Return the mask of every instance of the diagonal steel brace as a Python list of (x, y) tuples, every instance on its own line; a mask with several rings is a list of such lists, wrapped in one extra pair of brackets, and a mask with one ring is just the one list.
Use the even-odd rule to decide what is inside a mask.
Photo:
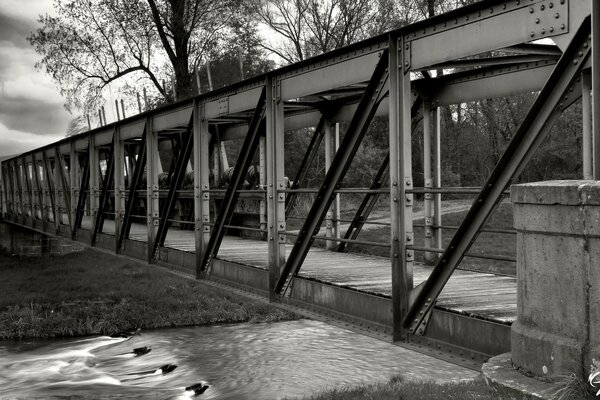
[(169, 173), (169, 191), (162, 208), (160, 209), (158, 229), (152, 250), (152, 257), (155, 258), (158, 256), (158, 250), (159, 246), (163, 246), (166, 238), (169, 226), (169, 217), (174, 208), (178, 198), (180, 189), (184, 179), (186, 171), (186, 167), (190, 158), (193, 146), (193, 136), (192, 132), (193, 122), (193, 112), (185, 132), (183, 140), (183, 147), (180, 147), (173, 171)]
[(378, 63), (359, 103), (338, 151), (335, 156), (306, 219), (304, 224), (283, 268), (275, 287), (275, 293), (285, 293), (294, 276), (298, 273), (332, 202), (335, 195), (335, 190), (343, 179), (356, 153), (380, 103), (388, 92), (384, 90), (387, 84), (389, 75), (388, 70), (388, 52), (386, 48), (382, 53)]
[(264, 117), (266, 108), (266, 90), (264, 86), (249, 125), (248, 131), (243, 144), (231, 178), (224, 197), (215, 220), (215, 225), (206, 248), (200, 268), (201, 271), (205, 271), (208, 267), (213, 259), (217, 254), (225, 232), (225, 225), (232, 217), (239, 194), (238, 190), (241, 189), (252, 160), (260, 141), (261, 132), (264, 132), (266, 125)]
[(478, 235), (483, 225), (501, 201), (503, 192), (521, 172), (562, 112), (571, 89), (573, 89), (590, 52), (590, 19), (588, 16), (584, 21), (560, 59), (545, 85), (491, 175), (428, 279), (421, 286), (402, 323), (412, 334), (421, 334), (424, 330), (422, 324), (447, 282)]
[(131, 217), (135, 203), (138, 198), (138, 194), (137, 190), (141, 183), (146, 163), (146, 129), (145, 127), (142, 136), (142, 140), (139, 145), (139, 153), (135, 163), (133, 176), (130, 185), (121, 229), (118, 236), (116, 249), (119, 253), (123, 250), (124, 240), (129, 237), (131, 227), (132, 219)]
[(114, 155), (115, 135), (113, 132), (113, 137), (108, 154), (107, 163), (107, 168), (99, 201), (99, 205), (96, 216), (94, 225), (93, 227), (91, 244), (94, 245), (97, 239), (98, 234), (102, 232), (105, 218), (104, 216), (109, 202), (109, 193), (110, 187), (113, 187), (114, 181), (114, 166), (115, 160)]

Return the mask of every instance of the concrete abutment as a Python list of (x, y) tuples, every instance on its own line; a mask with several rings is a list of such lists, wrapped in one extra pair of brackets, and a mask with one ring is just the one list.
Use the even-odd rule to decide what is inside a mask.
[(585, 382), (593, 367), (594, 360), (600, 360), (600, 181), (548, 181), (513, 186), (511, 191), (514, 213), (514, 222), (517, 234), (517, 319), (511, 330), (511, 353), (493, 358), (484, 367), (484, 374), (493, 381), (531, 394), (540, 395), (539, 382), (562, 382), (566, 377), (575, 376)]

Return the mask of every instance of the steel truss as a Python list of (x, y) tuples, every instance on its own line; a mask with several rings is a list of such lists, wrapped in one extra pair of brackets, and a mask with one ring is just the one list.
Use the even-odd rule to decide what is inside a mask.
[[(110, 248), (136, 257), (194, 268), (198, 276), (212, 274), (216, 265), (225, 268), (217, 254), (239, 198), (253, 198), (260, 203), (260, 228), (253, 228), (268, 240), (268, 270), (264, 275), (238, 264), (228, 276), (233, 280), (258, 276), (253, 285), (275, 301), (310, 303), (317, 283), (305, 281), (297, 275), (373, 117), (388, 116), (390, 150), (365, 196), (337, 251), (343, 251), (355, 240), (382, 190), (390, 196), (390, 254), (392, 294), (389, 300), (335, 287), (335, 297), (364, 303), (363, 308), (333, 302), (314, 306), (336, 310), (342, 319), (355, 312), (356, 321), (389, 331), (395, 340), (440, 343), (461, 348), (468, 347), (477, 356), (494, 354), (506, 347), (506, 326), (448, 312), (434, 306), (437, 298), (512, 180), (520, 172), (562, 111), (581, 96), (582, 89), (576, 82), (584, 71), (584, 91), (600, 92), (600, 55), (592, 53), (600, 44), (589, 40), (591, 0), (541, 0), (519, 1), (486, 0), (227, 87), (116, 122), (4, 160), (0, 165), (2, 217), (5, 221), (55, 235), (65, 235), (63, 212), (68, 213), (71, 238)], [(412, 219), (413, 193), (441, 193), (444, 188), (430, 176), (424, 188), (413, 188), (411, 141), (423, 107), (426, 120), (442, 106), (486, 98), (538, 91), (542, 92), (455, 235), (426, 282), (415, 288), (413, 282), (414, 251), (426, 251), (415, 246)], [(344, 138), (290, 253), (286, 256), (286, 219), (323, 139), (326, 123), (349, 122)], [(180, 192), (192, 153), (194, 221), (183, 221), (194, 225), (195, 255), (164, 246), (175, 204), (192, 196)], [(218, 182), (220, 143), (243, 138), (244, 142), (218, 213), (209, 212), (215, 189), (211, 176)], [(290, 188), (285, 188), (285, 132), (315, 126), (315, 130)], [(586, 172), (598, 180), (600, 168), (600, 122), (587, 127)], [(162, 166), (158, 148), (159, 136), (178, 140), (169, 171), (169, 188), (166, 194), (159, 187), (158, 176)], [(145, 198), (148, 241), (141, 245), (129, 237), (136, 202)], [(257, 147), (261, 156), (258, 190), (240, 190)], [(104, 235), (102, 227), (112, 195), (115, 203), (115, 238)], [(108, 148), (107, 173), (100, 190), (99, 150)], [(598, 119), (598, 95), (584, 101), (585, 115)], [(600, 36), (600, 9), (594, 1), (593, 37)], [(439, 68), (459, 68), (441, 77), (429, 77), (429, 72)], [(129, 151), (128, 168), (124, 168), (126, 146), (137, 147), (137, 158)], [(530, 42), (551, 37), (557, 45), (541, 45)], [(441, 159), (439, 141), (428, 146)], [(498, 331), (494, 344), (481, 338), (491, 337)], [(210, 143), (217, 143), (211, 156)]]

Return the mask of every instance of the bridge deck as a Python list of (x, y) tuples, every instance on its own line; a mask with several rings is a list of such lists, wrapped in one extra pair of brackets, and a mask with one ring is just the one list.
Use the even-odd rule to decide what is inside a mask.
[[(468, 271), (457, 270), (450, 279), (438, 300), (437, 305), (442, 308), (488, 319), (508, 323), (516, 320), (516, 278)], [(391, 297), (391, 275), (389, 258), (349, 253), (339, 253), (317, 248), (313, 248), (309, 251), (299, 275), (336, 285), (348, 287), (370, 293)], [(217, 258), (266, 269), (268, 265), (267, 242), (230, 236), (225, 236)], [(172, 228), (168, 232), (164, 246), (187, 252), (194, 252), (194, 232)], [(415, 262), (414, 271), (414, 284), (418, 285), (428, 277), (432, 268)], [(134, 223), (131, 228), (130, 239), (147, 242), (146, 225)], [(107, 219), (103, 231), (107, 234), (114, 234), (114, 222)], [(92, 222), (85, 218), (81, 228), (90, 228)], [(291, 250), (292, 244), (286, 246), (286, 254)]]

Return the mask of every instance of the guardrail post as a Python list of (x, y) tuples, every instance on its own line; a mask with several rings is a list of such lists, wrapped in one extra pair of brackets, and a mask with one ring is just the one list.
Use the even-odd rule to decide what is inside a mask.
[(269, 295), (272, 300), (276, 297), (275, 287), (280, 275), (282, 267), (285, 263), (285, 232), (286, 228), (285, 217), (285, 193), (279, 193), (278, 191), (285, 188), (284, 165), (284, 104), (279, 94), (280, 83), (275, 79), (267, 78), (266, 83), (266, 112), (267, 180), (268, 243), (269, 255)]
[(407, 313), (409, 301), (409, 293), (413, 287), (413, 252), (406, 250), (406, 244), (413, 244), (412, 223), (412, 195), (406, 193), (406, 189), (412, 189), (411, 164), (411, 103), (410, 74), (408, 70), (404, 71), (403, 58), (402, 39), (391, 38), (389, 45), (389, 72), (390, 76), (389, 113), (390, 170), (391, 226), (392, 294), (393, 332), (393, 340), (401, 340), (406, 337), (406, 333), (401, 324), (403, 318)]
[[(435, 188), (442, 188), (441, 147), (441, 108), (436, 106), (433, 110), (433, 161), (434, 165), (433, 186)], [(434, 196), (434, 219), (433, 223), (435, 227), (433, 230), (435, 238), (435, 244), (438, 249), (443, 249), (443, 231), (441, 227), (442, 223), (442, 197), (441, 193), (436, 193)]]

